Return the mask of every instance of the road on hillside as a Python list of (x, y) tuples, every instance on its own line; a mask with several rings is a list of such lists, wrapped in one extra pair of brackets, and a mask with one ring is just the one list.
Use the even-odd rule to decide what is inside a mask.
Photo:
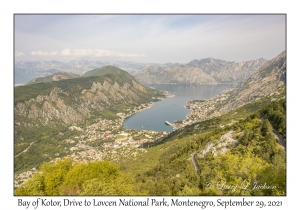
[(15, 158), (22, 154), (22, 153), (27, 152), (27, 151), (32, 144), (34, 144), (34, 142), (31, 142), (29, 146), (24, 150), (18, 154), (14, 156)]
[(195, 173), (198, 174), (200, 170), (199, 166), (195, 158), (195, 153), (194, 153), (192, 154), (191, 155), (191, 160), (193, 164), (195, 169)]
[(274, 135), (280, 144), (284, 149), (285, 152), (286, 150), (286, 143), (282, 136), (277, 130), (273, 129), (272, 131)]

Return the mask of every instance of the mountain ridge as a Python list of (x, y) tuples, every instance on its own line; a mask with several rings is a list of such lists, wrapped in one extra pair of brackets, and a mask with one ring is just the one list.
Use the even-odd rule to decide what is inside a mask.
[(57, 72), (57, 73), (47, 76), (43, 77), (39, 77), (35, 78), (28, 83), (27, 82), (27, 86), (29, 84), (39, 83), (44, 82), (42, 83), (49, 82), (63, 80), (67, 79), (71, 79), (80, 77), (79, 75), (69, 72)]
[(15, 61), (15, 66), (14, 64), (15, 72), (15, 76), (14, 74), (16, 84), (25, 84), (29, 82), (36, 77), (47, 76), (50, 74), (46, 71), (52, 70), (50, 69), (57, 71), (53, 73), (60, 72), (69, 72), (81, 75), (88, 71), (110, 65), (112, 65), (124, 70), (133, 75), (134, 75), (139, 71), (151, 64), (146, 63), (142, 63), (127, 61), (91, 61), (82, 59), (84, 60), (73, 60), (66, 62), (62, 62), (53, 60), (49, 61), (41, 60), (34, 61), (22, 60)]
[(47, 124), (51, 121), (53, 123), (58, 120), (68, 124), (78, 122), (95, 112), (99, 112), (105, 109), (118, 104), (138, 104), (146, 102), (151, 102), (156, 95), (162, 96), (158, 91), (145, 87), (135, 80), (133, 76), (123, 70), (110, 66), (104, 74), (99, 76), (80, 77), (64, 80), (54, 81), (47, 83), (39, 83), (15, 87), (15, 95), (14, 106), (16, 121), (20, 120), (19, 117), (32, 119), (32, 120), (36, 119), (43, 124)]
[[(205, 112), (209, 114), (208, 118), (202, 117), (194, 120), (189, 114), (188, 124), (164, 136), (154, 134), (152, 142), (152, 136), (141, 131), (125, 131), (110, 121), (103, 121), (99, 117), (89, 126), (85, 120), (82, 125), (75, 126), (76, 121), (58, 129), (52, 129), (48, 126), (41, 126), (37, 129), (27, 121), (27, 126), (23, 131), (19, 122), (15, 120), (15, 154), (25, 151), (15, 158), (15, 171), (28, 170), (25, 174), (35, 174), (24, 186), (19, 185), (24, 173), (19, 174), (15, 179), (16, 187), (15, 195), (84, 195), (103, 195), (103, 181), (95, 178), (99, 172), (99, 167), (90, 167), (92, 162), (107, 160), (120, 166), (120, 170), (132, 175), (132, 184), (136, 184), (132, 191), (134, 195), (153, 195), (157, 196), (166, 195), (215, 195), (236, 196), (286, 195), (286, 155), (284, 150), (277, 142), (272, 129), (276, 129), (285, 136), (285, 115), (286, 51), (269, 61), (240, 85), (232, 90), (228, 90), (213, 98), (205, 101), (193, 101), (194, 104), (189, 104), (193, 114), (198, 117)], [(89, 109), (98, 104), (97, 97), (102, 94), (106, 96), (119, 96), (123, 87), (127, 87), (126, 92), (132, 88), (138, 89), (142, 94), (147, 95), (139, 87), (139, 83), (129, 74), (122, 72), (114, 73), (115, 67), (110, 68), (105, 71), (95, 70), (87, 77), (56, 81), (23, 86), (27, 91), (34, 87), (40, 91), (39, 87), (56, 85), (56, 89), (51, 89), (50, 93), (38, 96), (25, 102), (25, 106), (34, 108), (25, 113), (34, 114), (38, 106), (38, 100), (50, 107), (55, 105), (63, 107), (62, 100), (66, 99), (65, 95), (79, 92), (83, 96), (64, 104), (73, 105), (79, 102)], [(230, 183), (234, 186), (239, 185), (243, 179), (247, 184), (257, 180), (275, 187), (276, 189), (261, 189), (251, 190), (239, 188), (235, 191), (226, 189), (215, 189), (206, 185), (210, 183), (214, 186), (219, 185), (221, 179), (223, 183)], [(84, 170), (94, 171), (91, 176), (73, 179), (78, 175), (72, 169), (70, 174), (67, 169), (60, 170), (61, 166), (59, 160), (64, 157), (72, 158), (75, 162), (81, 161), (83, 165), (88, 167)], [(117, 148), (113, 145), (109, 148), (105, 147), (109, 141), (119, 142), (130, 135), (139, 138), (151, 137), (150, 141), (141, 140), (140, 148), (134, 149), (127, 144)], [(56, 184), (57, 188), (53, 189), (52, 177), (59, 177), (62, 182)], [(127, 179), (121, 177), (119, 187), (127, 187), (122, 183), (127, 183)], [(41, 165), (38, 171), (43, 173), (36, 173), (36, 169), (42, 161), (47, 162)], [(111, 97), (106, 102), (113, 103), (116, 97)], [(123, 96), (134, 101), (132, 94)], [(73, 185), (64, 185), (64, 179)], [(113, 138), (109, 139), (110, 134), (116, 134)], [(67, 159), (70, 166), (75, 165)], [(78, 114), (70, 111), (69, 115)], [(125, 113), (118, 113), (123, 118)], [(121, 119), (117, 123), (122, 126)], [(127, 142), (135, 142), (131, 138)], [(98, 90), (105, 90), (109, 92), (102, 92)], [(124, 73), (126, 77), (119, 76)], [(114, 105), (108, 104), (109, 108)], [(74, 84), (69, 83), (74, 80)], [(203, 108), (207, 110), (198, 110)]]
[(199, 60), (195, 59), (190, 62), (186, 64), (181, 64), (176, 66), (170, 67), (157, 67), (151, 66), (147, 67), (143, 70), (134, 76), (142, 83), (147, 84), (177, 83), (180, 84), (209, 84), (232, 83), (240, 83), (248, 78), (262, 66), (268, 61), (262, 58), (255, 60), (247, 61), (243, 62), (227, 61), (219, 59), (208, 58), (204, 58)]
[(286, 51), (284, 51), (263, 65), (259, 70), (254, 73), (246, 80), (242, 83), (236, 87), (229, 90), (224, 91), (222, 94), (218, 95), (211, 99), (204, 101), (192, 101), (188, 103), (188, 107), (190, 107), (193, 111), (189, 115), (190, 119), (194, 119), (189, 123), (199, 120), (204, 120), (209, 119), (216, 116), (220, 116), (230, 111), (248, 103), (257, 100), (264, 97), (281, 94), (281, 92), (285, 92), (286, 78)]

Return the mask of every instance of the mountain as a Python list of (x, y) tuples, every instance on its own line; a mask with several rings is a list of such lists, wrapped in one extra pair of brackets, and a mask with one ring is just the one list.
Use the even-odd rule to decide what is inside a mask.
[(222, 60), (210, 58), (205, 58), (207, 59), (196, 60), (192, 61), (186, 65), (188, 66), (192, 66), (200, 68), (201, 70), (210, 75), (214, 78), (220, 83), (228, 83), (235, 82), (239, 83), (243, 81), (251, 75), (267, 62), (268, 61), (262, 58), (261, 58), (257, 60), (248, 61), (244, 62), (229, 62)]
[(60, 80), (71, 79), (81, 77), (78, 75), (74, 74), (70, 72), (57, 72), (59, 73), (55, 73), (55, 74), (44, 77), (38, 77), (30, 81), (28, 84), (31, 84), (43, 82), (45, 83), (46, 82), (58, 81)]
[[(81, 75), (82, 74), (88, 71), (110, 65), (112, 65), (124, 70), (133, 75), (137, 74), (141, 70), (150, 65), (165, 65), (161, 64), (155, 64), (141, 63), (126, 61), (99, 61), (77, 60), (72, 60), (68, 62), (52, 61), (54, 60), (48, 61), (39, 60), (37, 61), (24, 61), (15, 61), (15, 84), (25, 84), (37, 77), (43, 77), (59, 72), (69, 72)], [(171, 63), (166, 65), (172, 65)], [(49, 72), (52, 71), (52, 73)]]
[[(67, 73), (57, 74), (49, 78), (54, 82), (42, 83), (36, 83), (29, 85), (15, 87), (15, 98), (14, 102), (15, 120), (19, 121), (23, 119), (30, 120), (43, 124), (56, 123), (60, 122), (66, 124), (77, 123), (92, 115), (98, 114), (105, 109), (113, 107), (120, 104), (137, 105), (151, 101), (153, 97), (159, 95), (158, 91), (145, 87), (135, 80), (135, 78), (128, 73), (116, 67), (111, 66), (98, 69), (85, 73), (83, 77), (63, 80), (58, 79), (59, 75), (68, 75), (73, 77), (77, 77), (76, 75)], [(54, 81), (54, 77), (60, 81)]]
[(205, 58), (207, 59), (194, 60), (186, 64), (175, 65), (171, 65), (164, 67), (154, 66), (150, 66), (146, 68), (142, 71), (135, 75), (138, 80), (145, 84), (158, 84), (167, 83), (190, 84), (207, 84), (230, 83), (240, 83), (249, 77), (267, 62), (265, 59), (260, 59), (251, 61), (241, 62), (230, 62), (222, 60), (210, 58)]
[(133, 78), (133, 77), (124, 71), (119, 71), (121, 70), (117, 67), (111, 65), (104, 67), (95, 69), (87, 72), (82, 75), (82, 77), (98, 76), (102, 76), (108, 74), (112, 74), (117, 75), (121, 77), (128, 77)]
[(92, 142), (97, 145), (97, 149), (92, 150), (98, 154), (91, 153), (85, 154), (81, 153), (85, 158), (100, 158), (104, 148), (100, 146), (108, 144), (112, 149), (114, 141), (106, 136), (113, 136), (122, 131), (122, 124), (125, 118), (150, 106), (153, 101), (160, 100), (165, 97), (165, 94), (154, 89), (143, 86), (131, 75), (125, 71), (113, 66), (99, 68), (78, 77), (69, 79), (64, 79), (60, 76), (74, 77), (74, 74), (62, 73), (49, 77), (50, 82), (42, 82), (19, 86), (14, 87), (14, 171), (18, 173), (36, 168), (43, 162), (48, 162), (56, 158), (65, 157), (69, 155), (75, 156), (78, 149), (82, 152), (91, 147), (86, 144)]
[(213, 77), (199, 69), (200, 68), (191, 67), (183, 65), (179, 65), (179, 66), (172, 67), (168, 67), (152, 66), (146, 68), (141, 72), (134, 76), (139, 80), (139, 81), (145, 84), (166, 84), (170, 83), (187, 84), (216, 84), (218, 83)]
[(20, 84), (25, 84), (29, 82), (33, 79), (39, 77), (43, 77), (55, 74), (56, 73), (60, 72), (60, 71), (55, 69), (43, 70), (35, 70), (16, 67), (15, 66), (14, 75), (14, 83), (15, 85)]
[(194, 110), (189, 114), (190, 119), (193, 119), (189, 122), (191, 123), (199, 120), (203, 120), (217, 116), (219, 116), (248, 103), (253, 101), (258, 100), (264, 97), (270, 97), (278, 95), (285, 95), (286, 73), (286, 51), (284, 51), (271, 60), (267, 62), (254, 73), (246, 80), (241, 84), (231, 90), (227, 90), (221, 94), (211, 99), (204, 101), (195, 101), (189, 102), (188, 107)]
[[(286, 196), (286, 152), (278, 142), (280, 135), (286, 135), (286, 101), (285, 97), (286, 71), (286, 51), (267, 62), (238, 87), (226, 91), (210, 100), (200, 101), (193, 101), (189, 104), (193, 115), (189, 115), (185, 126), (161, 137), (155, 132), (136, 131), (128, 129), (125, 133), (122, 127), (122, 120), (118, 119), (119, 127), (111, 121), (97, 118), (91, 123), (92, 117), (118, 105), (114, 112), (127, 110), (126, 104), (137, 105), (159, 96), (157, 92), (142, 86), (131, 75), (112, 66), (105, 67), (88, 72), (79, 78), (27, 85), (22, 87), (15, 87), (15, 155), (14, 162), (16, 171), (26, 171), (17, 176), (16, 183), (23, 181), (22, 177), (27, 176), (29, 181), (16, 189), (15, 195), (25, 196), (58, 195), (87, 195), (91, 196), (100, 195), (198, 196)], [(128, 144), (118, 147), (118, 142), (127, 137), (129, 143), (142, 138), (140, 148), (134, 148)], [(87, 116), (82, 120), (66, 120), (74, 116)], [(50, 123), (58, 124), (56, 129), (51, 129)], [(178, 199), (174, 198), (174, 203), (182, 204)], [(204, 119), (208, 116), (209, 120)]]
[(276, 57), (269, 61), (256, 72), (252, 75), (244, 82), (230, 93), (232, 95), (226, 103), (220, 110), (221, 113), (225, 113), (231, 110), (247, 103), (269, 95), (274, 93), (276, 89), (277, 89), (284, 84), (286, 84), (286, 51), (284, 51)]

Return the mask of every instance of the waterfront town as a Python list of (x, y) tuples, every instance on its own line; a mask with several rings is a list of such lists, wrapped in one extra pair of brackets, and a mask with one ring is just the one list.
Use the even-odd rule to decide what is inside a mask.
[(220, 94), (210, 99), (206, 100), (198, 100), (188, 101), (186, 106), (184, 107), (190, 109), (191, 111), (187, 116), (185, 120), (179, 121), (174, 122), (174, 126), (178, 129), (185, 127), (186, 125), (190, 125), (197, 122), (202, 121), (216, 117), (220, 116), (221, 114), (217, 105), (221, 104), (221, 102), (225, 101), (229, 98), (230, 94), (228, 93), (233, 89), (227, 89)]
[[(126, 159), (136, 159), (141, 154), (147, 152), (146, 148), (149, 147), (149, 143), (153, 143), (160, 140), (170, 134), (169, 132), (158, 132), (150, 130), (144, 130), (126, 129), (123, 127), (123, 123), (127, 117), (151, 107), (153, 103), (141, 104), (140, 106), (125, 110), (126, 114), (122, 112), (115, 114), (120, 118), (110, 120), (99, 117), (95, 123), (85, 127), (85, 128), (77, 126), (70, 126), (68, 130), (77, 131), (78, 135), (72, 136), (73, 137), (64, 139), (62, 143), (64, 144), (67, 155), (63, 157), (58, 153), (54, 155), (58, 157), (51, 160), (52, 162), (63, 158), (68, 157), (76, 161), (83, 162), (107, 160), (119, 164)], [(175, 130), (184, 128), (186, 126), (215, 116), (219, 116), (220, 114), (215, 106), (218, 102), (226, 100), (229, 96), (228, 92), (231, 90), (225, 90), (222, 94), (218, 95), (211, 99), (207, 100), (202, 100), (188, 101), (186, 108), (193, 110), (188, 115), (186, 119), (181, 121), (177, 121), (174, 123), (169, 123)], [(29, 171), (21, 173), (15, 177), (15, 187), (19, 187), (34, 174), (37, 170), (34, 168)], [(167, 92), (164, 92), (166, 97), (174, 97)], [(61, 135), (65, 135), (62, 132)]]
[[(59, 153), (55, 153), (55, 158), (51, 160), (52, 162), (63, 158), (69, 157), (75, 161), (82, 162), (107, 160), (112, 162), (119, 163), (121, 159), (128, 158), (135, 159), (140, 154), (147, 151), (142, 147), (146, 143), (150, 143), (160, 139), (169, 134), (169, 132), (158, 132), (150, 130), (141, 130), (127, 129), (123, 128), (123, 123), (127, 117), (139, 112), (152, 106), (152, 103), (147, 103), (133, 108), (124, 110), (126, 114), (121, 112), (116, 114), (119, 118), (110, 120), (99, 117), (96, 122), (85, 127), (81, 127), (73, 125), (69, 127), (69, 130), (74, 131), (79, 134), (63, 140), (62, 142), (65, 146), (65, 152), (67, 155), (62, 157)], [(14, 186), (19, 187), (21, 186), (38, 171), (35, 167), (30, 170), (16, 175), (14, 179)], [(171, 97), (173, 96), (164, 91), (165, 97)], [(63, 132), (58, 135), (64, 136)], [(159, 98), (159, 100), (163, 100), (163, 98)]]

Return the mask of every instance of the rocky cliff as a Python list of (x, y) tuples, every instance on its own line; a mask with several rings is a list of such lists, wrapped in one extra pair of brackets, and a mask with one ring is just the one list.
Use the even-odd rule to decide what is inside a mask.
[(171, 67), (167, 67), (151, 66), (146, 68), (135, 76), (138, 80), (145, 84), (165, 84), (169, 83), (188, 84), (217, 84), (218, 82), (211, 76), (200, 69), (196, 67), (192, 67), (183, 65), (178, 65), (180, 66)]
[(190, 123), (201, 121), (227, 113), (230, 111), (248, 103), (262, 98), (268, 96), (275, 97), (274, 99), (279, 97), (285, 97), (286, 83), (286, 51), (284, 51), (276, 57), (266, 63), (256, 72), (251, 75), (248, 79), (238, 86), (230, 90), (227, 90), (211, 99), (203, 101), (192, 101), (188, 102), (188, 107), (192, 109), (192, 111), (189, 115)]
[[(103, 110), (107, 108), (111, 108), (117, 105), (137, 105), (142, 103), (149, 102), (155, 98), (160, 94), (158, 91), (145, 87), (135, 80), (134, 77), (115, 67), (111, 66), (93, 70), (93, 76), (57, 81), (46, 83), (39, 83), (25, 86), (15, 87), (15, 99), (14, 103), (15, 123), (19, 123), (24, 119), (33, 121), (36, 124), (41, 123), (45, 125), (51, 123), (56, 123), (60, 122), (66, 124), (70, 124), (79, 122), (90, 116), (99, 114)], [(103, 76), (96, 76), (97, 73)]]
[(166, 67), (152, 66), (147, 67), (136, 75), (136, 78), (140, 81), (145, 84), (157, 84), (168, 83), (191, 84), (207, 84), (230, 83), (240, 83), (251, 76), (255, 72), (261, 67), (266, 64), (266, 60), (261, 58), (257, 60), (242, 62), (230, 62), (222, 60), (210, 58), (205, 58), (207, 59), (194, 60), (188, 63), (170, 67)]
[(252, 75), (244, 82), (239, 86), (234, 89), (230, 94), (231, 96), (224, 106), (220, 110), (221, 113), (225, 113), (240, 106), (252, 101), (274, 93), (277, 88), (286, 83), (286, 51), (284, 51), (276, 57), (269, 61), (256, 72)]

